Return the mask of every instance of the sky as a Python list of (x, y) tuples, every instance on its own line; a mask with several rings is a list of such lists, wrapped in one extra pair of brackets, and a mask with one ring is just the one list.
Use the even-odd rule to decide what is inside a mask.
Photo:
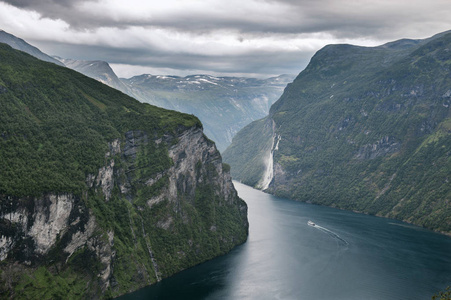
[(50, 55), (82, 60), (103, 60), (109, 62), (118, 76), (127, 78), (139, 74), (171, 75), (208, 74), (218, 76), (268, 77), (281, 74), (297, 74), (304, 69), (315, 52), (327, 44), (346, 43), (364, 46), (374, 46), (402, 38), (421, 39), (451, 29), (451, 0), (238, 0), (20, 0), (0, 1), (0, 29), (19, 37)]

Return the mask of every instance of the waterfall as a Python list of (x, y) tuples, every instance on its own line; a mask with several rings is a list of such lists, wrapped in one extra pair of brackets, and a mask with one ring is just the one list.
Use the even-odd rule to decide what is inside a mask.
[(150, 245), (150, 241), (148, 237), (147, 238), (147, 233), (145, 232), (143, 219), (141, 216), (141, 221), (143, 236), (145, 242), (148, 250), (151, 261), (153, 265), (156, 278), (157, 282), (161, 281), (161, 278), (159, 274), (159, 269), (154, 255)]
[[(266, 160), (266, 169), (264, 174), (257, 187), (258, 188), (262, 190), (266, 190), (271, 182), (274, 176), (273, 159), (274, 155), (274, 151), (278, 150), (279, 142), (281, 138), (279, 134), (277, 137), (277, 143), (276, 140), (276, 134), (274, 133), (272, 138), (272, 142), (268, 157)], [(273, 145), (276, 144), (275, 146)]]

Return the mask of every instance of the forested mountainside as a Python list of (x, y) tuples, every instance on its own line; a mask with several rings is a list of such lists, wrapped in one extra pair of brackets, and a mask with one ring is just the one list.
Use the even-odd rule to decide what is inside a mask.
[(224, 153), (224, 159), (231, 165), (233, 177), (247, 184), (261, 188), (270, 193), (298, 200), (399, 219), (439, 231), (450, 233), (451, 229), (451, 155), (451, 118), (450, 114), (451, 96), (451, 32), (445, 32), (424, 40), (400, 40), (376, 47), (361, 47), (350, 45), (328, 45), (314, 55), (309, 64), (285, 90), (282, 96), (271, 108), (268, 116), (247, 126), (237, 134), (232, 144)]
[(223, 164), (221, 157), (214, 144), (202, 133), (202, 125), (196, 117), (144, 104), (120, 92), (70, 69), (41, 61), (1, 43), (0, 45), (0, 298), (36, 299), (106, 298), (123, 294), (158, 281), (177, 272), (227, 252), (247, 239), (247, 206), (238, 196), (232, 184), (228, 165)]

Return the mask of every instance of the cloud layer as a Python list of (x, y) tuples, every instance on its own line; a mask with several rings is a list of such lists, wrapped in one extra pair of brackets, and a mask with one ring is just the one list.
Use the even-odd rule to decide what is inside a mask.
[(401, 38), (424, 38), (439, 32), (451, 29), (451, 7), (448, 0), (375, 0), (371, 1), (347, 0), (227, 0), (167, 0), (163, 1), (123, 0), (8, 0), (0, 2), (0, 28), (28, 41), (47, 53), (69, 58), (91, 60), (100, 59), (108, 61), (118, 68), (119, 75), (128, 76), (142, 72), (153, 73), (164, 70), (169, 74), (184, 75), (193, 71), (214, 74), (233, 74), (267, 76), (284, 73), (297, 73), (303, 69), (315, 51), (328, 43), (351, 43), (370, 46)]

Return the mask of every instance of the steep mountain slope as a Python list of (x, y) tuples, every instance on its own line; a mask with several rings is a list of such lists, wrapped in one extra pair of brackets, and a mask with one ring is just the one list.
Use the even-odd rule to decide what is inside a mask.
[(0, 44), (0, 298), (37, 299), (104, 298), (116, 296), (158, 281), (177, 272), (224, 253), (247, 239), (247, 205), (239, 198), (232, 184), (228, 166), (222, 163), (221, 157), (214, 144), (203, 135), (201, 123), (195, 117), (141, 103), (111, 88), (70, 69), (40, 61), (22, 52), (14, 50), (5, 44)]
[(87, 76), (98, 80), (101, 82), (110, 86), (127, 94), (130, 94), (129, 90), (125, 84), (120, 80), (111, 68), (107, 62), (103, 61), (87, 61), (68, 59), (57, 57), (55, 57), (67, 67), (77, 71)]
[(231, 142), (234, 135), (247, 124), (266, 115), (271, 105), (282, 93), (287, 84), (294, 79), (291, 75), (283, 75), (272, 78), (264, 79), (229, 77), (216, 77), (205, 75), (194, 75), (185, 77), (142, 75), (123, 80), (130, 88), (134, 97), (141, 101), (162, 107), (196, 115), (205, 126), (205, 133), (215, 141), (219, 150), (224, 150)]
[(40, 51), (39, 49), (29, 44), (23, 40), (0, 29), (0, 43), (4, 43), (9, 45), (13, 48), (27, 53), (41, 60), (53, 63), (61, 66), (65, 65), (61, 62)]
[(422, 41), (402, 40), (377, 47), (367, 48), (348, 45), (329, 45), (317, 52), (307, 67), (286, 89), (283, 95), (271, 108), (269, 116), (250, 125), (237, 134), (232, 144), (224, 153), (224, 159), (231, 165), (234, 178), (272, 193), (300, 200), (404, 220), (443, 232), (451, 232), (451, 187), (448, 182), (451, 175), (451, 126), (450, 109), (451, 99), (451, 33), (446, 32)]

